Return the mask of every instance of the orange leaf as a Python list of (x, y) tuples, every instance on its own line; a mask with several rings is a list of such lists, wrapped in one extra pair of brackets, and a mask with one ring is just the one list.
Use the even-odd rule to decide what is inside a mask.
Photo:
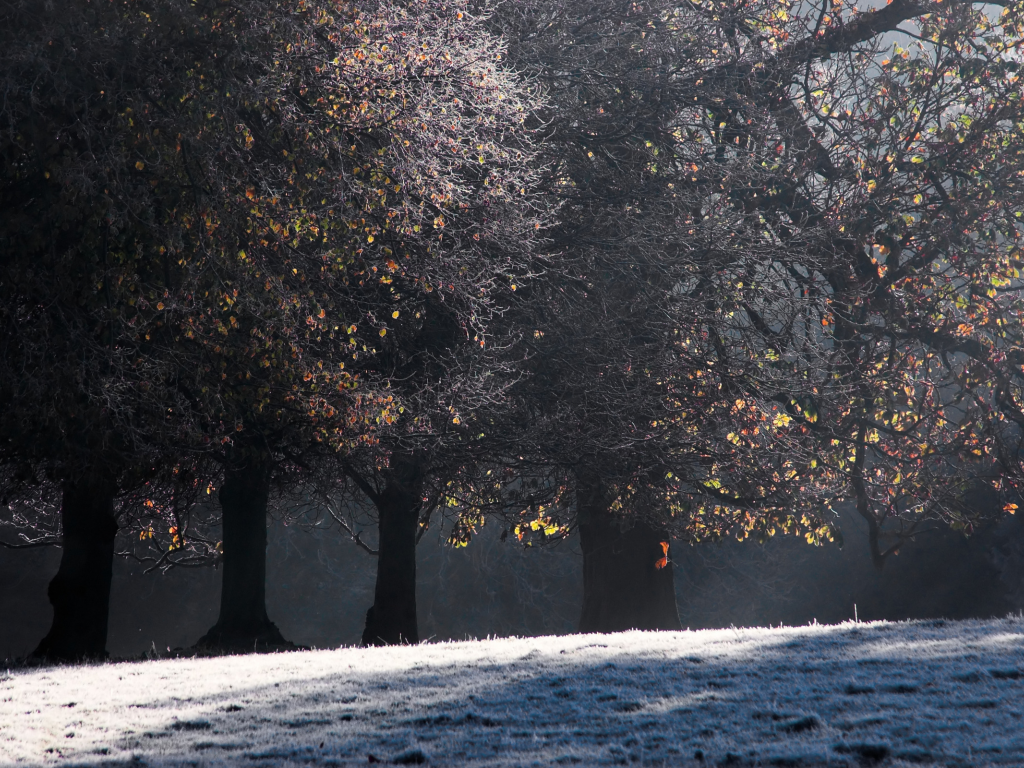
[(665, 568), (668, 563), (669, 541), (662, 541), (660, 544), (664, 556), (655, 561), (655, 568), (659, 570)]

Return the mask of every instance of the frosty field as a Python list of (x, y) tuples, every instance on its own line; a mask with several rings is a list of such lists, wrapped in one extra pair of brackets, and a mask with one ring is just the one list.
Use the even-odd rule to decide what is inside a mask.
[(209, 766), (363, 765), (373, 762), (446, 766), (504, 766), (566, 764), (842, 766), (873, 765), (1024, 765), (1024, 620), (1012, 618), (982, 622), (850, 623), (833, 626), (525, 638), (370, 649), (353, 649), (0, 671), (0, 765), (66, 765)]

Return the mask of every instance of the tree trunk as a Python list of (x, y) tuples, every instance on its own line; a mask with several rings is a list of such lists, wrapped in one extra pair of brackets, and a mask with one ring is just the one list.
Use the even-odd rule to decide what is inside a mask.
[(267, 528), (266, 522), (269, 493), (269, 468), (265, 462), (253, 457), (248, 458), (226, 470), (224, 483), (219, 492), (219, 500), (222, 508), (223, 552), (222, 591), (219, 617), (215, 625), (197, 642), (195, 646), (238, 652), (279, 649), (290, 645), (267, 615), (265, 598)]
[(419, 640), (416, 607), (416, 535), (422, 500), (421, 496), (423, 475), (421, 467), (415, 460), (397, 459), (390, 470), (385, 487), (375, 501), (379, 518), (379, 535), (377, 573), (373, 606), (367, 611), (366, 623), (362, 639), (364, 645), (416, 644)]
[[(672, 567), (668, 549), (670, 537), (643, 521), (625, 521), (609, 512), (609, 497), (600, 482), (578, 481), (577, 495), (584, 577), (584, 597), (579, 629), (581, 633), (622, 631), (631, 629), (650, 630), (681, 630), (676, 602)], [(624, 524), (632, 525), (623, 531)]]
[(115, 483), (107, 479), (91, 479), (63, 485), (61, 515), (63, 533), (63, 551), (58, 571), (48, 586), (48, 596), (54, 612), (51, 628), (33, 653), (33, 657), (54, 661), (71, 661), (103, 659), (107, 656), (106, 648), (110, 591), (115, 538), (118, 529), (114, 512)]

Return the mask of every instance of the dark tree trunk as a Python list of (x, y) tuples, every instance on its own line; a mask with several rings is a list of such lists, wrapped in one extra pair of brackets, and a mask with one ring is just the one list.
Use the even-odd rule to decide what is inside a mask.
[[(578, 481), (577, 497), (584, 577), (584, 597), (579, 629), (581, 633), (622, 631), (631, 629), (652, 630), (681, 630), (676, 602), (672, 566), (666, 546), (670, 540), (666, 534), (643, 521), (624, 521), (610, 513), (608, 508), (610, 500), (600, 483)], [(630, 526), (623, 531), (623, 522)]]
[(362, 641), (364, 645), (416, 644), (419, 640), (416, 607), (416, 541), (422, 497), (422, 467), (415, 460), (397, 459), (389, 471), (385, 487), (375, 500), (379, 518), (379, 536), (377, 573), (373, 606), (368, 610)]
[(70, 661), (104, 659), (106, 655), (109, 603), (115, 538), (118, 529), (114, 512), (115, 483), (104, 478), (64, 484), (62, 491), (61, 517), (63, 532), (63, 552), (58, 571), (48, 586), (48, 596), (54, 612), (51, 628), (33, 653), (33, 657), (54, 661)]
[(222, 511), (223, 549), (221, 606), (217, 623), (197, 642), (197, 646), (238, 652), (276, 649), (289, 646), (274, 623), (269, 620), (265, 602), (267, 515), (269, 492), (269, 468), (264, 461), (250, 457), (225, 471), (225, 482), (218, 493)]

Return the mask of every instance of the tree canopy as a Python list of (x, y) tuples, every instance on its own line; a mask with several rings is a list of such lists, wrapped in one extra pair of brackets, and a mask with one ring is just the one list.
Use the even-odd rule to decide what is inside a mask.
[[(984, 484), (999, 494), (999, 511), (1013, 512), (1024, 475), (1024, 302), (1020, 299), (1024, 202), (1024, 107), (1019, 72), (1024, 26), (1021, 3), (897, 0), (873, 9), (775, 0), (446, 2), (370, 3), (331, 0), (57, 3), (54, 11), (13, 0), (0, 5), (0, 159), (0, 478), (17, 522), (57, 540), (52, 518), (63, 494), (63, 529), (124, 527), (157, 565), (212, 562), (260, 561), (273, 491), (313, 504), (334, 493), (369, 500), (379, 525), (379, 586), (365, 641), (415, 640), (415, 541), (438, 506), (455, 515), (452, 542), (465, 545), (485, 515), (500, 511), (520, 542), (583, 532), (585, 557), (630, 527), (638, 532), (636, 558), (653, 580), (671, 563), (670, 542), (799, 534), (814, 544), (837, 537), (834, 507), (851, 502), (869, 526), (876, 565), (935, 518), (969, 532), (978, 513), (970, 494)], [(260, 586), (244, 599), (267, 624)], [(220, 518), (203, 511), (219, 490)]]

